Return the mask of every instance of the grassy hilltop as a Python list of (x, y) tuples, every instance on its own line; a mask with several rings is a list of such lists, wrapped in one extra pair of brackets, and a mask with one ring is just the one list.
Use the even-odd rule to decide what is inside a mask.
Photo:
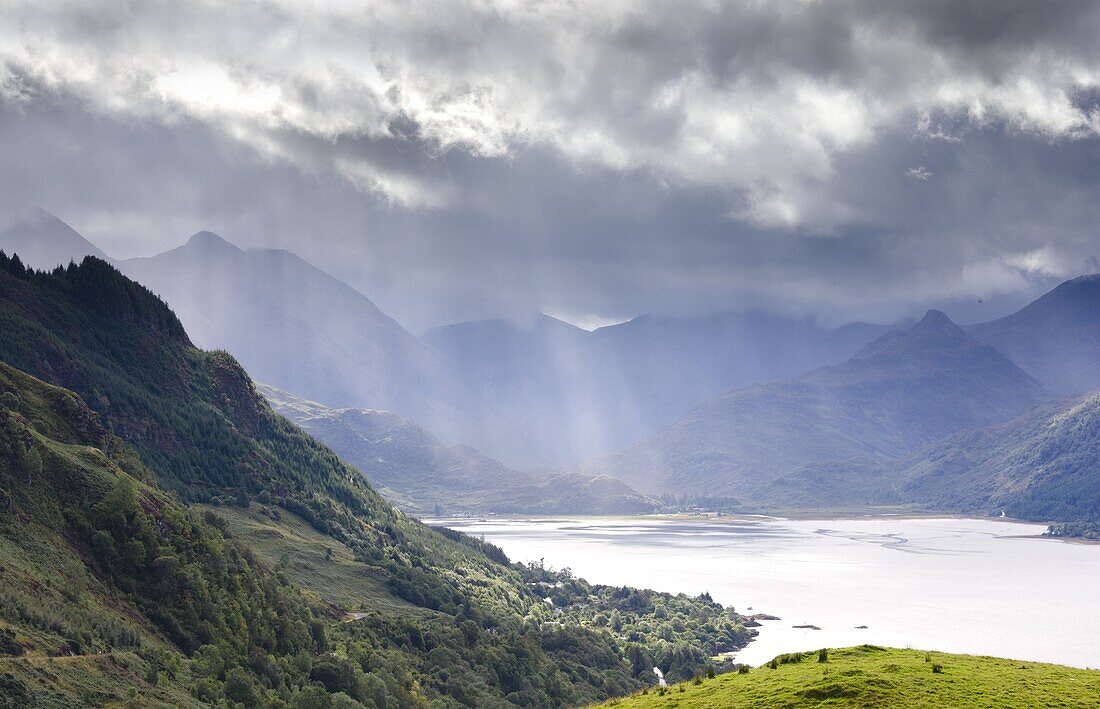
[(744, 674), (733, 673), (671, 685), (667, 691), (651, 690), (602, 705), (630, 709), (654, 707), (686, 709), (734, 709), (764, 707), (871, 707), (910, 708), (953, 707), (957, 708), (1090, 707), (1100, 706), (1100, 671), (994, 658), (864, 646), (828, 651), (823, 663), (818, 652), (791, 654)]

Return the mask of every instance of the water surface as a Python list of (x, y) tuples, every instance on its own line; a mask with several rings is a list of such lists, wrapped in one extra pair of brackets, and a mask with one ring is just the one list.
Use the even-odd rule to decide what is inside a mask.
[[(567, 567), (593, 583), (625, 585), (692, 594), (709, 591), (714, 599), (743, 613), (763, 612), (781, 617), (781, 621), (764, 621), (759, 637), (735, 659), (758, 665), (783, 652), (868, 643), (1043, 661), (1083, 667), (1100, 667), (1100, 546), (1027, 537), (1042, 533), (1043, 526), (996, 520), (912, 518), (897, 517), (844, 520), (589, 518), (562, 520), (450, 520), (436, 521), (499, 545), (515, 561), (543, 560), (555, 568)], [(797, 629), (793, 625), (817, 625), (821, 630)]]

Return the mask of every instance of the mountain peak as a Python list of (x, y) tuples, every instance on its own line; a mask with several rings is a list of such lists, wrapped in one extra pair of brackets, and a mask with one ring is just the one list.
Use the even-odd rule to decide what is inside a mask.
[(8, 255), (18, 254), (24, 263), (38, 269), (51, 269), (58, 265), (64, 266), (71, 261), (78, 263), (88, 254), (109, 262), (108, 256), (55, 215), (37, 206), (27, 212), (10, 227), (0, 233), (0, 250), (4, 250)]
[(972, 343), (973, 339), (960, 327), (941, 311), (933, 309), (928, 311), (920, 321), (907, 330), (898, 330), (886, 334), (868, 344), (855, 355), (854, 359), (864, 360), (885, 354), (891, 356), (901, 353), (908, 353), (958, 347), (967, 343)]
[(957, 326), (944, 312), (931, 308), (913, 329), (929, 329), (933, 328), (940, 329), (947, 327), (952, 327), (957, 328)]
[(230, 243), (217, 234), (212, 232), (204, 231), (194, 233), (187, 241), (187, 246), (195, 248), (204, 248), (204, 250), (211, 250), (211, 248), (221, 248), (221, 250), (230, 250), (236, 252), (241, 252), (240, 248)]
[[(47, 210), (39, 206), (35, 206), (28, 211), (20, 221), (33, 226), (52, 224), (65, 224), (60, 218)], [(67, 224), (65, 228), (69, 228)]]
[(222, 237), (210, 231), (199, 231), (190, 237), (186, 244), (187, 247), (203, 249), (204, 250), (225, 250), (240, 253), (241, 249), (235, 245), (229, 242)]

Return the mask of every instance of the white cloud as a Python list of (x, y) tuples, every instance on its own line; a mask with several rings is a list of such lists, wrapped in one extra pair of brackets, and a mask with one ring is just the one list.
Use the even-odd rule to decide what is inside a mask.
[[(1100, 29), (1097, 12), (1052, 4), (1003, 29), (1004, 42), (951, 34), (969, 31), (953, 17), (937, 18), (931, 6), (847, 1), (778, 0), (769, 3), (548, 1), (486, 0), (480, 2), (316, 0), (312, 2), (107, 3), (41, 0), (4, 3), (5, 28), (0, 29), (0, 101), (26, 100), (29, 82), (78, 96), (92, 111), (168, 121), (202, 120), (273, 159), (292, 162), (307, 171), (330, 169), (370, 193), (409, 208), (441, 206), (455, 190), (361, 155), (350, 157), (326, 147), (343, 140), (404, 141), (426, 158), (452, 151), (502, 159), (527, 146), (549, 146), (577, 164), (647, 171), (669, 184), (717, 189), (730, 195), (732, 216), (768, 227), (828, 231), (863, 219), (859, 206), (823, 196), (836, 178), (836, 161), (901, 129), (926, 139), (961, 140), (967, 131), (999, 126), (1056, 139), (1091, 138), (1100, 133), (1100, 113), (1079, 98), (1100, 85), (1100, 50), (1092, 39)], [(975, 22), (1006, 22), (1016, 10), (1008, 6)], [(932, 174), (920, 165), (905, 174), (924, 181)], [(318, 142), (316, 151), (305, 149), (303, 139)]]

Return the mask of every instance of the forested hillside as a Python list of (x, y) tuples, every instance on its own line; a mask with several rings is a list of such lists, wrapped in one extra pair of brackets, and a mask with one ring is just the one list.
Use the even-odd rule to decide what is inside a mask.
[[(126, 683), (166, 703), (230, 699), (252, 707), (287, 702), (297, 706), (410, 706), (418, 703), (544, 706), (581, 704), (653, 683), (641, 664), (677, 659), (682, 672), (700, 671), (713, 652), (748, 642), (738, 616), (705, 599), (680, 599), (696, 623), (662, 619), (652, 604), (633, 606), (632, 617), (654, 625), (627, 633), (563, 610), (559, 617), (538, 593), (536, 571), (510, 564), (499, 550), (463, 536), (433, 530), (403, 516), (374, 492), (359, 473), (270, 409), (231, 356), (197, 350), (165, 304), (97, 258), (50, 273), (27, 271), (15, 257), (0, 257), (0, 360), (71, 394), (6, 369), (5, 420), (11, 432), (5, 474), (5, 568), (58, 570), (89, 578), (90, 604), (122, 622), (121, 630), (73, 630), (19, 613), (7, 619), (10, 654), (30, 654), (22, 660), (2, 660), (17, 669), (3, 691), (66, 694), (76, 703), (98, 703), (82, 693), (99, 690), (116, 699)], [(149, 673), (154, 662), (125, 655), (75, 661), (40, 656), (62, 638), (66, 656), (134, 647), (163, 649), (163, 686), (131, 682), (134, 672)], [(323, 550), (319, 559), (304, 558), (311, 545), (288, 544), (274, 557), (272, 540), (302, 537)], [(23, 544), (41, 544), (41, 558), (68, 554), (51, 567), (29, 559)], [(37, 404), (47, 393), (71, 409), (66, 419)], [(241, 520), (264, 520), (265, 534), (249, 535)], [(614, 610), (614, 599), (582, 601), (585, 608)], [(27, 577), (24, 593), (35, 594), (46, 580)], [(203, 504), (201, 515), (183, 508), (183, 503)], [(321, 573), (302, 573), (302, 564), (315, 564)], [(701, 634), (684, 632), (707, 618)]]
[(1012, 517), (1035, 520), (1082, 521), (1100, 522), (1100, 498), (1097, 494), (1097, 479), (1100, 474), (1100, 393), (1048, 403), (998, 426), (964, 431), (899, 461), (891, 475), (900, 498), (924, 503), (937, 509), (989, 513), (1003, 512)]
[(250, 550), (226, 535), (213, 517), (192, 512), (155, 487), (152, 477), (123, 442), (108, 432), (78, 397), (0, 363), (0, 557), (5, 581), (0, 596), (0, 669), (7, 673), (0, 694), (15, 706), (61, 705), (68, 701), (97, 705), (126, 697), (133, 687), (147, 704), (190, 704), (224, 697), (240, 702), (248, 693), (260, 697), (247, 663), (269, 666), (271, 688), (277, 692), (302, 681), (301, 671), (291, 672), (296, 657), (307, 659), (328, 649), (325, 605), (309, 601), (284, 578), (258, 563)]

